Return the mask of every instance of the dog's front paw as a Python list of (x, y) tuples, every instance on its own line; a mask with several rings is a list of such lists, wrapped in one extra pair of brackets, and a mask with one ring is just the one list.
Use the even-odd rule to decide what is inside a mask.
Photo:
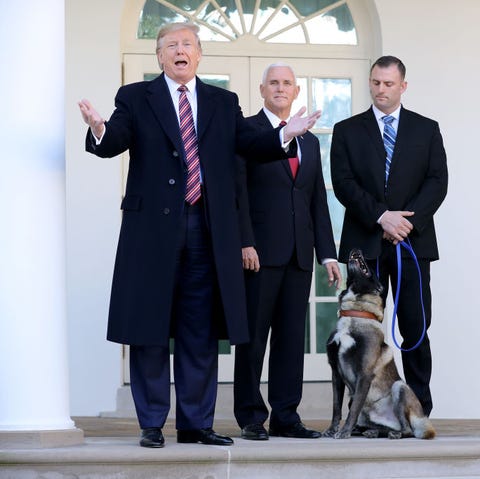
[(332, 436), (336, 439), (347, 439), (351, 437), (351, 430), (347, 429), (341, 429), (340, 431), (336, 432), (334, 436)]
[(377, 438), (379, 437), (380, 433), (381, 432), (377, 429), (366, 429), (362, 434), (364, 437), (372, 439)]
[(337, 432), (338, 431), (338, 427), (330, 427), (321, 432), (322, 437), (329, 438), (333, 438)]
[(388, 432), (388, 438), (391, 439), (401, 439), (402, 437), (402, 432), (400, 431), (393, 431), (393, 430)]

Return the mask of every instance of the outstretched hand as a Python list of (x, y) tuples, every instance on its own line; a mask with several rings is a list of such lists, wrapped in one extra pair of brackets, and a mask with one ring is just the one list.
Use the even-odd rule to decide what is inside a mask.
[(90, 102), (86, 99), (82, 99), (78, 103), (83, 119), (90, 128), (92, 132), (97, 139), (100, 139), (104, 132), (105, 127), (104, 125), (105, 121), (93, 107)]
[(321, 117), (321, 111), (316, 111), (304, 117), (301, 116), (306, 112), (306, 107), (302, 107), (297, 113), (292, 116), (284, 128), (283, 136), (284, 138), (284, 142), (288, 142), (294, 138), (294, 137), (302, 135), (315, 125), (316, 121)]

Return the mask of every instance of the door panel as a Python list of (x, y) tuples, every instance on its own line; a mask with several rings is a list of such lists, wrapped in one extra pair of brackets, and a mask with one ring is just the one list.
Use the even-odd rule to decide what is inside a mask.
[[(323, 169), (335, 239), (338, 245), (343, 217), (343, 208), (334, 197), (330, 177), (329, 155), (332, 130), (334, 123), (366, 108), (369, 103), (368, 92), (365, 87), (369, 66), (368, 60), (349, 60), (281, 58), (273, 58), (210, 56), (203, 56), (198, 69), (198, 75), (202, 80), (237, 92), (245, 116), (254, 114), (262, 108), (263, 104), (259, 91), (264, 69), (271, 63), (281, 62), (289, 64), (295, 70), (300, 88), (300, 94), (292, 107), (293, 114), (302, 106), (307, 106), (308, 112), (321, 108), (323, 115), (311, 131), (320, 139)], [(325, 269), (317, 264), (313, 277), (308, 311), (305, 344), (305, 372), (304, 379), (308, 381), (329, 380), (331, 376), (325, 352), (325, 342), (336, 320), (336, 292), (326, 287)], [(160, 71), (155, 55), (124, 54), (124, 84), (154, 78)], [(221, 342), (219, 361), (219, 382), (233, 382), (233, 370), (234, 350), (225, 342)], [(129, 383), (128, 347), (125, 347), (124, 362), (124, 382)], [(128, 167), (128, 156), (124, 155), (123, 159), (124, 183)], [(268, 369), (265, 365), (269, 355), (267, 351), (262, 380), (267, 380)]]
[[(259, 93), (259, 86), (265, 68), (270, 64), (280, 61), (291, 66), (295, 72), (301, 92), (292, 107), (292, 114), (297, 112), (304, 105), (309, 112), (321, 110), (322, 116), (311, 131), (320, 139), (323, 171), (325, 181), (330, 212), (336, 244), (339, 243), (344, 211), (342, 206), (335, 198), (331, 184), (329, 163), (331, 136), (335, 123), (365, 109), (370, 103), (364, 87), (369, 71), (369, 62), (362, 60), (302, 59), (292, 58), (250, 58), (251, 107), (255, 113), (264, 105)], [(304, 381), (330, 380), (331, 374), (325, 351), (326, 341), (337, 319), (337, 296), (334, 288), (328, 288), (325, 267), (316, 264), (312, 282), (308, 312), (305, 342), (305, 358)], [(266, 379), (266, 368), (264, 368), (265, 376), (261, 379)], [(345, 276), (345, 270), (341, 273)]]

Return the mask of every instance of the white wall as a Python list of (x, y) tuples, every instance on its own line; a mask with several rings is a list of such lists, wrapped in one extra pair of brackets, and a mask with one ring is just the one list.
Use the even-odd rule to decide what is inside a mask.
[(96, 415), (100, 412), (115, 410), (115, 394), (121, 383), (121, 346), (107, 342), (105, 338), (112, 271), (120, 220), (121, 163), (119, 158), (103, 160), (84, 152), (85, 127), (76, 102), (83, 98), (89, 98), (101, 114), (108, 118), (113, 108), (114, 95), (121, 83), (120, 26), (123, 0), (66, 0), (66, 110), (67, 210), (67, 268), (70, 380), (71, 415)]
[[(469, 153), (477, 136), (474, 127), (478, 121), (474, 116), (480, 111), (476, 85), (480, 70), (478, 58), (480, 5), (479, 0), (458, 0), (453, 4), (448, 0), (375, 0), (381, 25), (382, 53), (399, 56), (406, 64), (409, 87), (404, 99), (405, 107), (439, 120), (448, 155), (450, 178), (449, 193), (436, 218), (440, 247), (441, 260), (432, 265), (433, 313), (431, 339), (434, 357), (433, 392), (435, 417), (478, 418), (480, 413), (476, 400), (480, 395), (480, 382), (471, 380), (475, 352), (480, 334), (480, 321), (475, 314), (479, 296), (474, 289), (475, 271), (480, 259), (478, 244), (480, 239), (479, 210), (475, 196), (475, 178), (480, 176), (477, 155)], [(124, 0), (71, 0), (67, 1), (66, 21), (67, 43), (67, 131), (68, 297), (71, 403), (71, 415), (93, 415), (115, 408), (116, 389), (121, 383), (121, 348), (105, 341), (106, 321), (112, 268), (120, 218), (119, 205), (121, 170), (119, 159), (101, 160), (83, 152), (84, 129), (75, 102), (82, 97), (88, 97), (106, 117), (111, 113), (114, 94), (120, 84), (120, 21)]]
[(434, 402), (433, 417), (479, 418), (478, 398), (480, 394), (480, 383), (472, 378), (472, 369), (476, 368), (476, 353), (480, 336), (480, 323), (475, 312), (479, 303), (476, 279), (476, 270), (480, 261), (480, 230), (478, 223), (480, 208), (476, 195), (480, 170), (478, 154), (470, 153), (478, 137), (476, 130), (480, 101), (474, 85), (480, 73), (480, 63), (478, 59), (480, 4), (477, 0), (457, 0), (454, 4), (447, 0), (375, 0), (381, 24), (383, 47), (383, 54), (392, 54), (402, 58), (407, 68), (408, 89), (404, 97), (404, 106), (439, 121), (447, 152), (450, 178), (448, 196), (436, 216), (437, 233), (439, 238), (440, 260), (432, 265), (433, 316), (430, 334), (433, 353), (433, 369), (432, 387)]

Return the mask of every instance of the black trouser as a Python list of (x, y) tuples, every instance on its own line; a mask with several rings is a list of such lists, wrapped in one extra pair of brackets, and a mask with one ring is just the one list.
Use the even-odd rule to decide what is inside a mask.
[[(431, 322), (430, 260), (418, 260), (421, 278), (422, 288), (420, 292), (420, 282), (417, 267), (414, 258), (403, 256), (401, 266), (401, 280), (397, 314), (399, 331), (403, 338), (402, 349), (409, 349), (415, 345), (421, 337), (424, 326), (422, 308), (422, 296), (427, 330)], [(416, 349), (409, 351), (402, 351), (402, 361), (405, 380), (415, 393), (423, 407), (425, 414), (429, 415), (432, 409), (432, 399), (429, 385), (431, 377), (432, 362), (429, 338), (427, 332), (422, 342)], [(389, 290), (389, 280), (392, 287), (392, 294), (394, 299), (397, 289), (397, 260), (396, 247), (384, 240), (382, 251), (378, 261), (380, 280), (384, 288), (383, 296), (385, 300)], [(374, 272), (377, 268), (377, 260), (367, 261)]]

